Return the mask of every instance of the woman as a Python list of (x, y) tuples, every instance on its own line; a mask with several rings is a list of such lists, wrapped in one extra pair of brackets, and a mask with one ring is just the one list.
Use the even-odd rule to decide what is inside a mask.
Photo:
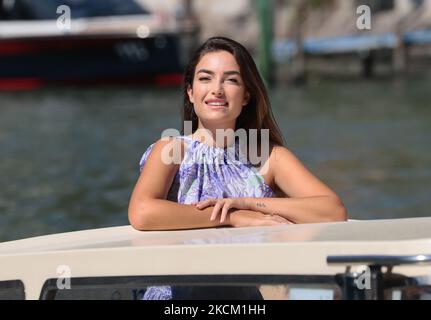
[[(236, 227), (270, 225), (288, 223), (305, 223), (347, 220), (346, 210), (339, 197), (307, 169), (283, 144), (283, 139), (273, 117), (266, 89), (251, 56), (241, 44), (223, 37), (215, 37), (207, 40), (197, 51), (185, 71), (183, 121), (192, 121), (192, 134), (168, 139), (161, 139), (149, 147), (141, 159), (141, 174), (131, 196), (129, 207), (129, 219), (132, 226), (139, 230), (164, 230), (230, 226)], [(262, 153), (268, 143), (269, 153), (257, 166), (250, 165), (248, 153), (245, 161), (238, 160), (237, 140), (227, 138), (214, 140), (219, 129), (226, 131), (244, 129), (248, 138), (252, 129), (260, 133), (269, 131), (269, 141), (257, 140), (256, 148)], [(221, 157), (225, 161), (213, 161)]]
[[(183, 134), (170, 139), (161, 139), (147, 149), (140, 162), (141, 174), (131, 196), (129, 207), (129, 219), (132, 226), (139, 230), (168, 230), (227, 226), (238, 227), (275, 225), (289, 223), (302, 223), (346, 220), (346, 211), (339, 197), (329, 188), (308, 171), (305, 167), (283, 144), (283, 140), (272, 114), (266, 90), (252, 58), (242, 45), (228, 38), (216, 37), (208, 40), (200, 47), (186, 69), (184, 80)], [(154, 286), (147, 288), (143, 298), (147, 300), (176, 299), (239, 299), (250, 300), (263, 299), (257, 287), (244, 287)], [(255, 144), (249, 143), (250, 148), (244, 152), (233, 133), (241, 130), (247, 141), (251, 142), (253, 133), (257, 133)], [(258, 162), (251, 163), (252, 150), (259, 152)], [(191, 121), (191, 131), (189, 135), (184, 134), (186, 121)], [(226, 134), (219, 139), (219, 131)]]

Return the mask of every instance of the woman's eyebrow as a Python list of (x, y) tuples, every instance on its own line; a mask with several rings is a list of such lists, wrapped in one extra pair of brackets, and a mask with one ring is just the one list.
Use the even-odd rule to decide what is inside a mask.
[(240, 75), (240, 72), (238, 71), (227, 71), (225, 72), (224, 73), (224, 74), (229, 75)]
[[(216, 73), (212, 71), (207, 69), (200, 69), (197, 73), (197, 74), (201, 73), (205, 73), (213, 75)], [(233, 71), (225, 71), (224, 74), (227, 75), (240, 75), (240, 72), (235, 70), (231, 70)]]

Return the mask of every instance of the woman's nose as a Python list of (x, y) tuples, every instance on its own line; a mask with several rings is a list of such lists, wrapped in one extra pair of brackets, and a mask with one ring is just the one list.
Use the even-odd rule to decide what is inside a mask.
[(213, 89), (213, 94), (217, 96), (219, 96), (223, 95), (223, 89), (221, 85), (220, 84), (216, 85)]

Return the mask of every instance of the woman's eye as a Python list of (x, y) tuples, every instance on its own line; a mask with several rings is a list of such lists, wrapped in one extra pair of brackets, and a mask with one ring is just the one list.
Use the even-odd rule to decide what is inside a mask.
[(211, 79), (208, 77), (200, 77), (199, 80), (202, 81), (207, 81)]
[(230, 78), (229, 80), (228, 78), (228, 81), (236, 83), (239, 83), (238, 79), (234, 78)]

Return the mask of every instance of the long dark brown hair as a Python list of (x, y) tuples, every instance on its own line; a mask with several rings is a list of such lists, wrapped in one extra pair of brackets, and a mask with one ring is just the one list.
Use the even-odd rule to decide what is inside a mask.
[(284, 145), (284, 140), (280, 130), (274, 118), (265, 86), (252, 57), (245, 47), (236, 41), (223, 37), (211, 37), (197, 49), (185, 70), (183, 88), (184, 105), (182, 115), (182, 134), (184, 134), (184, 121), (192, 121), (192, 132), (194, 133), (198, 127), (198, 119), (193, 106), (189, 99), (187, 89), (193, 87), (193, 82), (196, 66), (204, 55), (208, 53), (220, 51), (226, 51), (232, 54), (235, 58), (240, 68), (240, 72), (245, 85), (245, 89), (249, 93), (250, 97), (248, 104), (243, 109), (236, 121), (236, 126), (235, 130), (241, 129), (245, 129), (248, 137), (249, 129), (257, 129), (259, 138), (262, 129), (269, 129), (269, 138), (271, 145)]

